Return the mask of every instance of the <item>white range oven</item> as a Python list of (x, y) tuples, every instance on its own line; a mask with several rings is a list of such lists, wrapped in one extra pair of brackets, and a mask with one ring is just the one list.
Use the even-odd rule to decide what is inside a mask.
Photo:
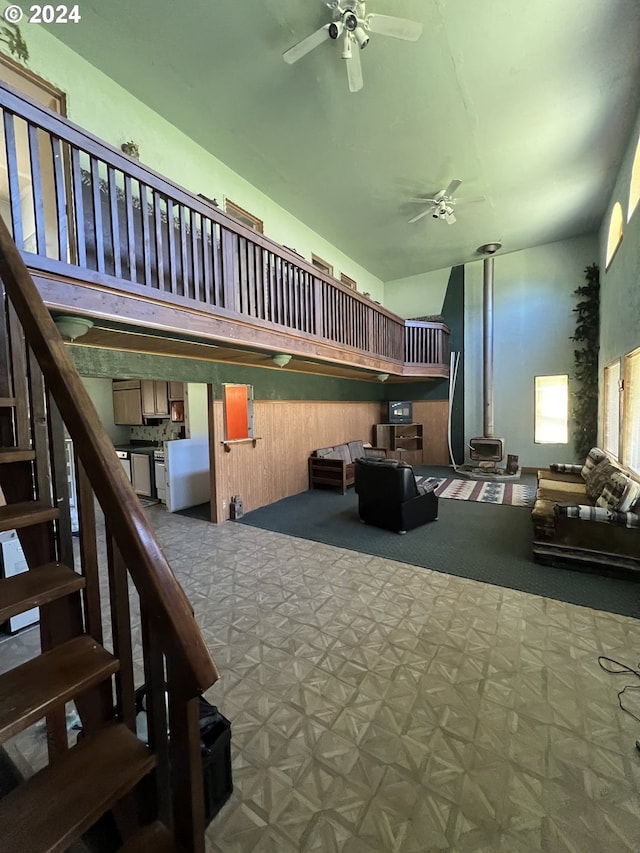
[(164, 448), (158, 448), (153, 452), (156, 490), (157, 498), (161, 503), (166, 504), (166, 493), (167, 489), (166, 480), (165, 453)]
[(132, 479), (131, 471), (131, 467), (130, 452), (128, 451), (116, 450), (116, 456), (120, 461), (124, 471), (130, 483)]

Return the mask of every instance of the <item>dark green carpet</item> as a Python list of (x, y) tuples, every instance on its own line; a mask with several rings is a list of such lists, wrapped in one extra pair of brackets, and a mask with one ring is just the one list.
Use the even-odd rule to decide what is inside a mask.
[(211, 522), (210, 502), (205, 503), (177, 511), (176, 514), (196, 519)]
[[(594, 573), (541, 565), (533, 562), (531, 512), (528, 508), (443, 499), (439, 500), (439, 520), (401, 535), (359, 523), (357, 497), (353, 489), (342, 495), (334, 491), (317, 489), (293, 496), (246, 514), (240, 523), (420, 566), (455, 575), (640, 619), (640, 586), (636, 580), (624, 577), (607, 577)], [(443, 476), (444, 469), (419, 469), (418, 473), (425, 476)]]

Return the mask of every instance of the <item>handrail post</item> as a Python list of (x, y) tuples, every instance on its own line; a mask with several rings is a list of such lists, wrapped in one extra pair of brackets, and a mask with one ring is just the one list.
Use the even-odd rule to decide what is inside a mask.
[(173, 802), (173, 828), (177, 843), (185, 849), (194, 853), (204, 853), (204, 832), (205, 826), (204, 803), (204, 788), (200, 747), (199, 698), (192, 695), (183, 682), (181, 670), (168, 655), (167, 666), (170, 737), (169, 743)]

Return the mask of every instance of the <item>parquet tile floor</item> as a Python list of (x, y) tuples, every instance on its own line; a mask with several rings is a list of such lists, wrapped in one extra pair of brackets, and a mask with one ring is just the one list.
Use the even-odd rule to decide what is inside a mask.
[[(598, 655), (606, 655), (636, 666), (640, 657), (640, 621), (233, 523), (215, 526), (150, 507), (147, 511), (167, 555), (185, 589), (223, 678), (206, 695), (232, 722), (234, 794), (207, 831), (207, 853), (435, 853), (443, 850), (458, 853), (592, 853), (640, 851), (640, 754), (634, 748), (640, 725), (618, 707), (617, 691), (634, 678), (609, 675), (598, 666)], [(0, 670), (35, 652), (37, 630), (0, 642)], [(15, 746), (35, 766), (42, 739), (34, 729)]]

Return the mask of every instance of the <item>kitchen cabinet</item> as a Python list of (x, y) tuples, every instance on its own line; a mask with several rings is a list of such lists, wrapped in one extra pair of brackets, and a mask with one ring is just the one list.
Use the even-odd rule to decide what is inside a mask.
[(143, 420), (140, 389), (140, 380), (122, 380), (113, 382), (113, 397), (114, 423), (117, 425), (143, 425)]
[(141, 380), (141, 386), (142, 408), (142, 415), (146, 417), (168, 417), (170, 413), (168, 394), (168, 382), (157, 380)]
[(169, 389), (169, 401), (178, 400), (184, 400), (184, 383), (182, 382), (171, 381), (168, 383)]
[(131, 480), (134, 490), (138, 495), (152, 497), (152, 478), (151, 474), (152, 456), (148, 453), (142, 453), (130, 452), (131, 472)]
[(113, 380), (113, 391), (114, 423), (118, 425), (143, 425), (145, 418), (168, 418), (170, 414), (169, 393), (169, 382), (160, 380)]

